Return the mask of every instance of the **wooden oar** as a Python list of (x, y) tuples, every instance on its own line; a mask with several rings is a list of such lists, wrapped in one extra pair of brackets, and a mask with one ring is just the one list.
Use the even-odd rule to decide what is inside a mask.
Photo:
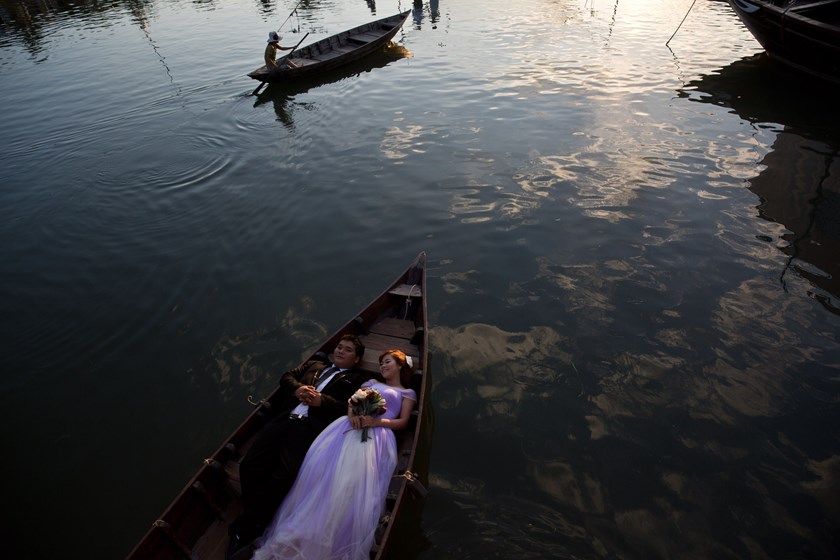
[[(284, 58), (290, 58), (295, 51), (306, 38), (309, 34), (308, 31), (303, 37), (290, 51)], [(266, 81), (262, 81), (252, 93), (252, 95), (257, 95), (259, 91), (267, 82)]]
[(260, 83), (255, 89), (252, 93), (252, 95), (257, 95), (259, 91), (267, 82), (263, 81), (260, 82)]
[(307, 32), (299, 42), (291, 50), (284, 58), (291, 58), (292, 55), (295, 51), (306, 38), (309, 34), (309, 32)]

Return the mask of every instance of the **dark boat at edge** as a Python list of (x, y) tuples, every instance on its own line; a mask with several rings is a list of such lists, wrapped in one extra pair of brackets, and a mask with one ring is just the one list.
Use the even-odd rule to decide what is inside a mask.
[(771, 57), (789, 66), (840, 86), (840, 0), (728, 0), (738, 17)]

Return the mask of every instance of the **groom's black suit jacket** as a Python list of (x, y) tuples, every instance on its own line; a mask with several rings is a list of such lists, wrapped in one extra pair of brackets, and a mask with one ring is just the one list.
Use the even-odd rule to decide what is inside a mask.
[[(314, 425), (319, 432), (337, 418), (347, 414), (348, 400), (368, 377), (358, 369), (348, 369), (335, 374), (328, 384), (321, 390), (321, 406), (310, 406), (308, 410), (309, 422)], [(280, 408), (280, 415), (287, 416), (300, 403), (294, 395), (295, 390), (302, 385), (315, 385), (314, 381), (322, 371), (332, 364), (319, 361), (310, 361), (297, 368), (290, 370), (282, 375), (280, 384), (284, 391), (286, 399)]]

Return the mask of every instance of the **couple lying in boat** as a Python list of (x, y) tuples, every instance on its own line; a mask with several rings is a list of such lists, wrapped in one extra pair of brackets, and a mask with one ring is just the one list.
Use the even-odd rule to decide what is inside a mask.
[(277, 416), (266, 425), (240, 464), (243, 513), (231, 526), (228, 556), (231, 560), (308, 559), (367, 559), (374, 542), (375, 532), (397, 460), (396, 438), (392, 430), (405, 429), (418, 399), (414, 390), (406, 388), (412, 376), (412, 360), (399, 350), (386, 350), (379, 357), (381, 379), (364, 380), (370, 376), (357, 369), (365, 348), (355, 335), (344, 334), (337, 344), (330, 363), (311, 361), (282, 375), (280, 383), (286, 399)]

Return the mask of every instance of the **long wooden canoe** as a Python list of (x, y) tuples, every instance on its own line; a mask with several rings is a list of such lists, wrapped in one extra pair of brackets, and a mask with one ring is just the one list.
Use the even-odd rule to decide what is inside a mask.
[(275, 83), (318, 74), (341, 66), (370, 54), (389, 42), (396, 34), (410, 15), (411, 10), (364, 24), (297, 49), (290, 54), (278, 59), (279, 66), (288, 58), (298, 67), (294, 68), (286, 66), (279, 69), (268, 69), (265, 65), (247, 74), (253, 79), (265, 83)]
[[(400, 349), (413, 358), (416, 371), (412, 385), (418, 396), (418, 404), (408, 428), (397, 432), (398, 461), (386, 501), (386, 508), (377, 529), (376, 542), (370, 556), (376, 560), (401, 557), (398, 547), (404, 543), (404, 535), (419, 533), (419, 512), (423, 504), (427, 482), (428, 454), (433, 420), (428, 392), (430, 387), (429, 373), (428, 332), (426, 305), (426, 254), (421, 252), (413, 262), (386, 290), (324, 342), (307, 360), (332, 352), (341, 336), (347, 332), (357, 334), (366, 348), (360, 367), (372, 376), (378, 372), (378, 356), (386, 349)], [(127, 560), (224, 560), (229, 539), (228, 526), (241, 512), (241, 495), (238, 472), (239, 462), (271, 415), (271, 408), (284, 400), (279, 386), (269, 397), (259, 402), (243, 422), (202, 465), (180, 493), (127, 556)]]

